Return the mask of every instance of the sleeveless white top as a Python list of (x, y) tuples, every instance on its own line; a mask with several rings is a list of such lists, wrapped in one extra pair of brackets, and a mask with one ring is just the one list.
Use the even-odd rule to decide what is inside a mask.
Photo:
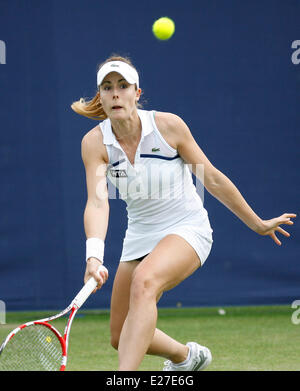
[(194, 184), (189, 166), (185, 163), (176, 150), (169, 145), (163, 137), (157, 127), (154, 119), (155, 111), (137, 110), (142, 126), (141, 140), (138, 145), (133, 166), (129, 160), (126, 154), (116, 139), (111, 126), (109, 118), (99, 124), (103, 135), (103, 142), (106, 147), (109, 159), (107, 171), (109, 198), (117, 198), (116, 188), (119, 193), (119, 197), (127, 203), (128, 227), (126, 234), (126, 238), (143, 237), (149, 236), (149, 238), (170, 228), (181, 224), (197, 227), (205, 236), (210, 237), (212, 230), (210, 226), (206, 210)]

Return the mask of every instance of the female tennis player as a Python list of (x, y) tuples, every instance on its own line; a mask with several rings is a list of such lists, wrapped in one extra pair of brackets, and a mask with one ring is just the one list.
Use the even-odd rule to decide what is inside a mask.
[(138, 102), (141, 95), (138, 72), (128, 58), (113, 56), (106, 60), (99, 68), (97, 75), (97, 95), (90, 101), (82, 99), (73, 103), (72, 108), (77, 113), (101, 122), (82, 138), (82, 158), (85, 166), (88, 197), (84, 214), (84, 224), (86, 235), (86, 264), (85, 281), (92, 276), (98, 281), (98, 290), (108, 278), (108, 272), (105, 268), (97, 275), (98, 265), (103, 263), (104, 245), (109, 219), (109, 197), (106, 178), (119, 189), (120, 196), (127, 203), (128, 221), (120, 262), (114, 281), (111, 303), (111, 342), (113, 347), (118, 350), (120, 371), (137, 370), (145, 354), (157, 355), (166, 358), (164, 371), (197, 371), (206, 368), (212, 360), (210, 349), (195, 342), (180, 343), (157, 328), (157, 302), (163, 293), (179, 284), (204, 264), (210, 252), (212, 244), (212, 231), (207, 213), (193, 183), (189, 165), (194, 174), (201, 177), (199, 167), (204, 169), (203, 183), (206, 189), (237, 216), (251, 229), (261, 235), (268, 235), (280, 246), (277, 233), (290, 236), (280, 225), (292, 225), (295, 214), (287, 213), (270, 220), (263, 220), (252, 210), (233, 183), (210, 162), (198, 145), (184, 121), (176, 115), (170, 113), (141, 110)]

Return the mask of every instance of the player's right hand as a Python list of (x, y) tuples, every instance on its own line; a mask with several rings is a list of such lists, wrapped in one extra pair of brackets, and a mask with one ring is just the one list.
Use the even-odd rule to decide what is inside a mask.
[(101, 263), (97, 258), (89, 258), (87, 261), (86, 269), (84, 277), (84, 283), (85, 283), (92, 277), (98, 282), (96, 289), (92, 292), (94, 293), (99, 289), (101, 288), (103, 284), (107, 281), (108, 277), (108, 272), (107, 268), (103, 265)]

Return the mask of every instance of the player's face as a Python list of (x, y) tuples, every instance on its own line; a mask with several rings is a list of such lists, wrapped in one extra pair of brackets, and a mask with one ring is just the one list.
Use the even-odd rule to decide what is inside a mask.
[(132, 112), (136, 109), (136, 103), (140, 96), (141, 89), (137, 90), (136, 89), (134, 84), (130, 84), (125, 80), (123, 76), (116, 72), (112, 72), (107, 75), (104, 79), (100, 87), (100, 102), (102, 105), (103, 109), (109, 118), (114, 119), (125, 119), (131, 116)]

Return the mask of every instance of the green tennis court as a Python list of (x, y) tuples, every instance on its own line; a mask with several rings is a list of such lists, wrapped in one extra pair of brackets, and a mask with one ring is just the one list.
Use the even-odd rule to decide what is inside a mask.
[[(223, 307), (225, 314), (220, 316), (219, 308), (187, 308), (159, 309), (158, 327), (174, 338), (184, 343), (194, 341), (209, 347), (213, 356), (213, 361), (206, 371), (300, 371), (300, 365), (298, 348), (300, 337), (300, 326), (292, 322), (292, 314), (296, 310), (287, 305), (282, 306), (234, 307)], [(109, 310), (81, 310), (75, 318), (71, 331), (67, 371), (113, 371), (118, 369), (117, 352), (110, 346), (109, 321)], [(11, 330), (24, 322), (48, 316), (50, 312), (15, 312), (6, 314), (6, 325), (0, 325), (0, 336), (1, 342)], [(164, 359), (147, 355), (139, 369), (145, 371), (162, 371)], [(67, 319), (63, 318), (54, 322), (58, 329), (62, 332)]]

